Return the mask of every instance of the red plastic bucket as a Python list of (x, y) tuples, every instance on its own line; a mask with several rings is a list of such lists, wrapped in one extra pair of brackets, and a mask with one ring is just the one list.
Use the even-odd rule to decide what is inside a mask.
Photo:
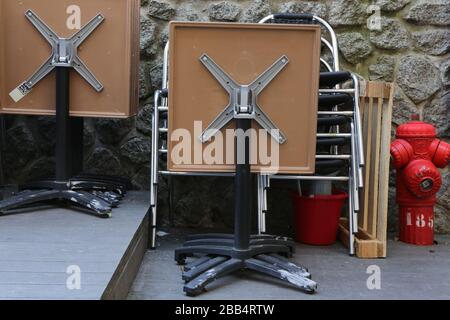
[(332, 195), (301, 196), (293, 194), (293, 199), (295, 210), (295, 225), (296, 241), (312, 245), (330, 245), (336, 242), (338, 227), (342, 209), (346, 199), (348, 198), (348, 194), (343, 192), (338, 192)]

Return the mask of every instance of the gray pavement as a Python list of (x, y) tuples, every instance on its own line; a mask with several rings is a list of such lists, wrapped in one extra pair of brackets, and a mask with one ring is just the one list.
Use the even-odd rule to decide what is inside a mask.
[[(293, 261), (308, 267), (314, 279), (319, 285), (319, 291), (314, 295), (308, 295), (289, 287), (282, 283), (249, 271), (243, 271), (219, 280), (207, 287), (208, 291), (197, 298), (186, 297), (182, 290), (181, 269), (173, 260), (173, 250), (182, 243), (183, 234), (172, 234), (159, 239), (159, 248), (154, 251), (148, 251), (129, 295), (129, 299), (157, 299), (161, 300), (172, 299), (201, 299), (250, 300), (254, 299), (271, 300), (344, 299), (450, 299), (450, 236), (437, 236), (438, 245), (430, 247), (418, 247), (391, 240), (388, 245), (388, 259), (364, 260), (348, 256), (347, 251), (340, 243), (327, 247), (319, 247), (299, 245)], [(381, 290), (368, 290), (367, 281), (371, 274), (366, 272), (379, 268), (381, 276)]]

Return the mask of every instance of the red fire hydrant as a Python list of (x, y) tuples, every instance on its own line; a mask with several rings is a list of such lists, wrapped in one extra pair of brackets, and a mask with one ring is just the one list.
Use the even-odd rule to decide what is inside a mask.
[(436, 138), (436, 130), (432, 125), (419, 121), (418, 115), (412, 115), (412, 121), (398, 127), (396, 134), (396, 139), (391, 145), (391, 153), (397, 173), (397, 202), (399, 206), (400, 222), (400, 241), (420, 245), (432, 245), (434, 241), (434, 207), (436, 200), (436, 194), (442, 186), (442, 178), (437, 168), (443, 168), (447, 166), (450, 160), (450, 144)]

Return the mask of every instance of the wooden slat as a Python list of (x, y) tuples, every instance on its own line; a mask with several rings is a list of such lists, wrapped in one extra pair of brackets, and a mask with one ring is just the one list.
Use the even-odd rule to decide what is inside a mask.
[(391, 85), (390, 83), (378, 82), (372, 82), (368, 81), (370, 82), (366, 82), (365, 92), (364, 90), (363, 96), (369, 98), (378, 98), (389, 99), (391, 94)]
[[(360, 106), (364, 148), (366, 163), (363, 171), (365, 186), (360, 195), (361, 208), (358, 233), (355, 237), (355, 247), (356, 255), (361, 258), (377, 258), (386, 257), (387, 207), (389, 180), (389, 168), (391, 127), (394, 87), (391, 83), (371, 82), (366, 82), (361, 84), (361, 93)], [(348, 246), (348, 240), (349, 232), (347, 219), (342, 219), (340, 225), (340, 237), (342, 242)]]
[[(362, 126), (363, 137), (364, 155), (366, 155), (368, 150), (367, 149), (367, 144), (368, 146), (367, 139), (367, 122), (368, 112), (366, 112), (367, 107), (366, 104), (366, 99), (361, 99), (360, 104), (360, 114)], [(366, 194), (365, 189), (360, 196), (360, 207), (361, 207), (363, 211), (361, 212), (366, 212), (366, 208), (368, 204), (366, 200)], [(359, 227), (365, 228), (364, 223), (367, 219), (359, 219)], [(366, 172), (367, 164), (366, 167), (363, 171), (363, 180), (365, 183), (366, 176)], [(367, 161), (366, 157), (364, 161)]]
[[(373, 121), (373, 98), (369, 98), (368, 103), (365, 114), (366, 114), (366, 118), (364, 119), (365, 141), (366, 152), (365, 157), (366, 157), (365, 170), (365, 181), (364, 185), (369, 187), (371, 180), (372, 158), (372, 141), (371, 137)], [(364, 202), (363, 213), (363, 228), (366, 229), (368, 228), (369, 215), (371, 210), (370, 195), (370, 189), (366, 187), (363, 190), (364, 197), (363, 204)]]
[(361, 119), (363, 119), (365, 114), (366, 106), (366, 101), (365, 99), (361, 99), (360, 102), (360, 115)]
[[(386, 247), (387, 235), (386, 231), (387, 229), (388, 199), (390, 162), (390, 145), (382, 142), (380, 152), (380, 171), (379, 175), (380, 177), (378, 191), (379, 189), (377, 224), (378, 227), (376, 236), (384, 245), (380, 248), (379, 257), (387, 257), (387, 245)], [(387, 101), (385, 100), (383, 111), (382, 123), (381, 142), (390, 141), (391, 137), (393, 104), (394, 90), (395, 89), (394, 84), (390, 84), (390, 88), (391, 94)]]
[(383, 101), (381, 98), (378, 98), (374, 104), (371, 111), (372, 115), (372, 120), (371, 135), (370, 139), (372, 140), (371, 153), (371, 157), (370, 180), (367, 190), (369, 191), (369, 203), (370, 203), (368, 215), (367, 230), (372, 236), (376, 234), (376, 226), (378, 210), (378, 192), (379, 170), (379, 165), (380, 153), (379, 155), (381, 140), (381, 120)]

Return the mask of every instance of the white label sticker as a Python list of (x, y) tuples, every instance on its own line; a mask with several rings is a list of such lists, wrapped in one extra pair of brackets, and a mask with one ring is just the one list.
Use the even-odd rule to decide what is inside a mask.
[(24, 84), (22, 84), (19, 86), (11, 92), (10, 91), (10, 96), (16, 103), (26, 96), (31, 90), (28, 90), (25, 86), (24, 88)]

